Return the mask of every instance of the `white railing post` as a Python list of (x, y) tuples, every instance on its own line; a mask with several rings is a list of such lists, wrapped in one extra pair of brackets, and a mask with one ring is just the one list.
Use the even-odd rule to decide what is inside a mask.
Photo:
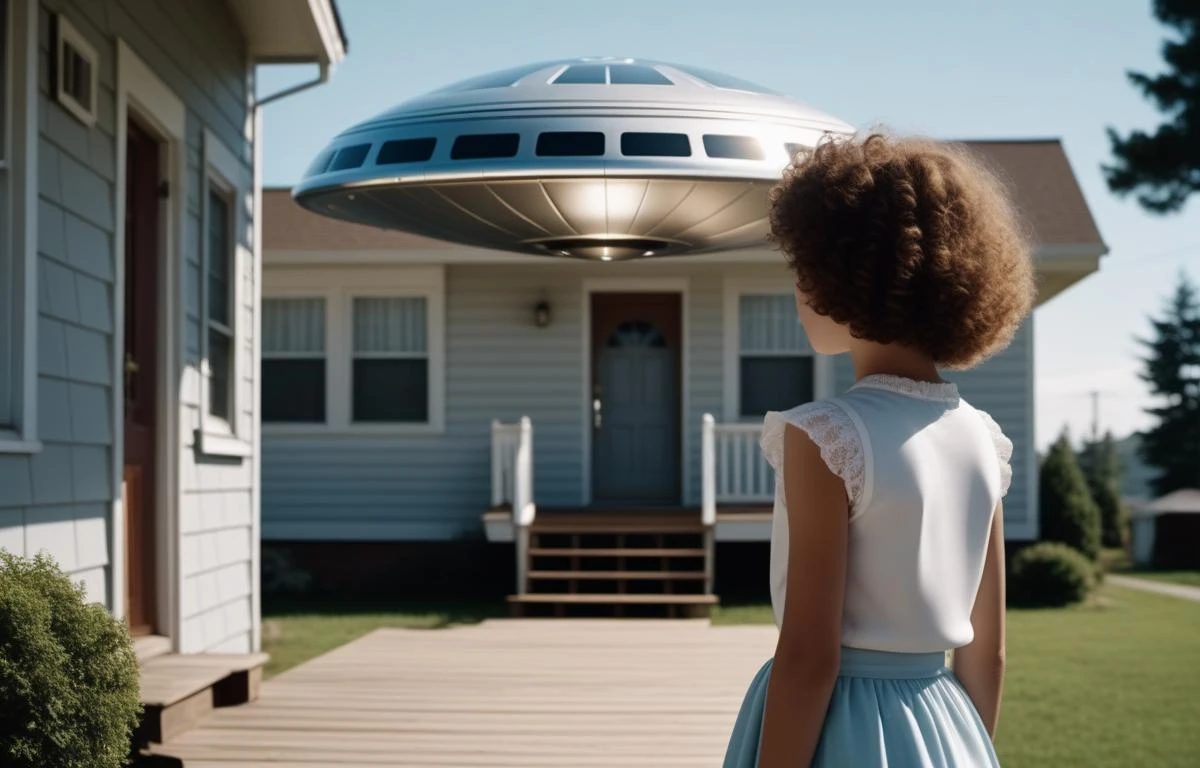
[(702, 444), (701, 448), (702, 472), (702, 506), (701, 510), (702, 522), (705, 526), (713, 526), (716, 521), (717, 482), (716, 475), (716, 436), (715, 419), (711, 414), (705, 413), (702, 419)]
[(531, 419), (524, 415), (520, 421), (514, 465), (513, 498), (513, 522), (516, 548), (517, 594), (526, 594), (528, 590), (528, 578), (530, 529), (536, 513), (536, 508), (533, 501), (533, 435)]
[(492, 486), (491, 505), (494, 509), (505, 502), (504, 493), (503, 451), (504, 447), (502, 439), (503, 431), (503, 425), (497, 420), (493, 420), (491, 427), (491, 468)]
[(702, 507), (701, 512), (704, 529), (705, 573), (705, 594), (712, 594), (714, 589), (715, 563), (716, 486), (716, 441), (715, 418), (707, 412), (702, 418)]

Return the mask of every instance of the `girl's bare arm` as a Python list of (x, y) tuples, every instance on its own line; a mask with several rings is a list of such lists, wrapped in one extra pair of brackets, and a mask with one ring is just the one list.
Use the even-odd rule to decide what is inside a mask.
[(767, 692), (761, 744), (759, 768), (794, 768), (811, 764), (820, 735), (840, 663), (841, 628), (847, 552), (848, 504), (844, 483), (825, 465), (816, 446), (804, 431), (788, 424), (784, 439), (784, 485), (789, 527), (787, 584), (783, 620)]
[(994, 737), (999, 715), (1005, 666), (1005, 566), (1003, 520), (1003, 508), (1001, 504), (995, 509), (982, 579), (971, 617), (975, 637), (970, 644), (956, 650), (954, 654), (953, 669), (979, 713), (990, 735)]

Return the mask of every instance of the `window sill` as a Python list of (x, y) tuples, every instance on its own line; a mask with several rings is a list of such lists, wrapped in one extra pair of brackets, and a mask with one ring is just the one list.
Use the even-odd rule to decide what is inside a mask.
[(4, 431), (0, 431), (0, 454), (19, 454), (32, 455), (40, 452), (42, 448), (42, 443), (37, 440), (23, 438), (17, 433)]
[(245, 458), (252, 455), (251, 443), (228, 434), (223, 434), (200, 430), (195, 430), (195, 444), (197, 452), (204, 455), (237, 458)]

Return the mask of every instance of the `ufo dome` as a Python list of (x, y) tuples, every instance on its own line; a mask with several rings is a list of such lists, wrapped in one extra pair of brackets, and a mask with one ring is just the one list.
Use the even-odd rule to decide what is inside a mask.
[(292, 193), (298, 204), (325, 216), (487, 249), (609, 261), (737, 249), (761, 244), (767, 230), (767, 192), (796, 152), (812, 146), (826, 134), (849, 134), (853, 127), (791, 98), (736, 78), (691, 66), (624, 58), (582, 58), (531, 64), (461, 81), (404, 103), (339, 133), (316, 158)]

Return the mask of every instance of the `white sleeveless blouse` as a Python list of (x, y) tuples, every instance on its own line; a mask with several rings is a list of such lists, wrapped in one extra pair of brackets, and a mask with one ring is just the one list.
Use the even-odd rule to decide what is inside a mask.
[(761, 445), (776, 474), (770, 568), (772, 602), (776, 623), (782, 627), (788, 556), (788, 524), (782, 468), (785, 425), (799, 426), (814, 441), (830, 470), (844, 481), (850, 506), (849, 543), (844, 605), (842, 643), (847, 647), (910, 653), (943, 651), (969, 644), (973, 638), (970, 616), (982, 575), (993, 512), (1010, 485), (1012, 445), (992, 418), (961, 400), (955, 384), (923, 382), (881, 374), (861, 379), (845, 395), (766, 415)]

